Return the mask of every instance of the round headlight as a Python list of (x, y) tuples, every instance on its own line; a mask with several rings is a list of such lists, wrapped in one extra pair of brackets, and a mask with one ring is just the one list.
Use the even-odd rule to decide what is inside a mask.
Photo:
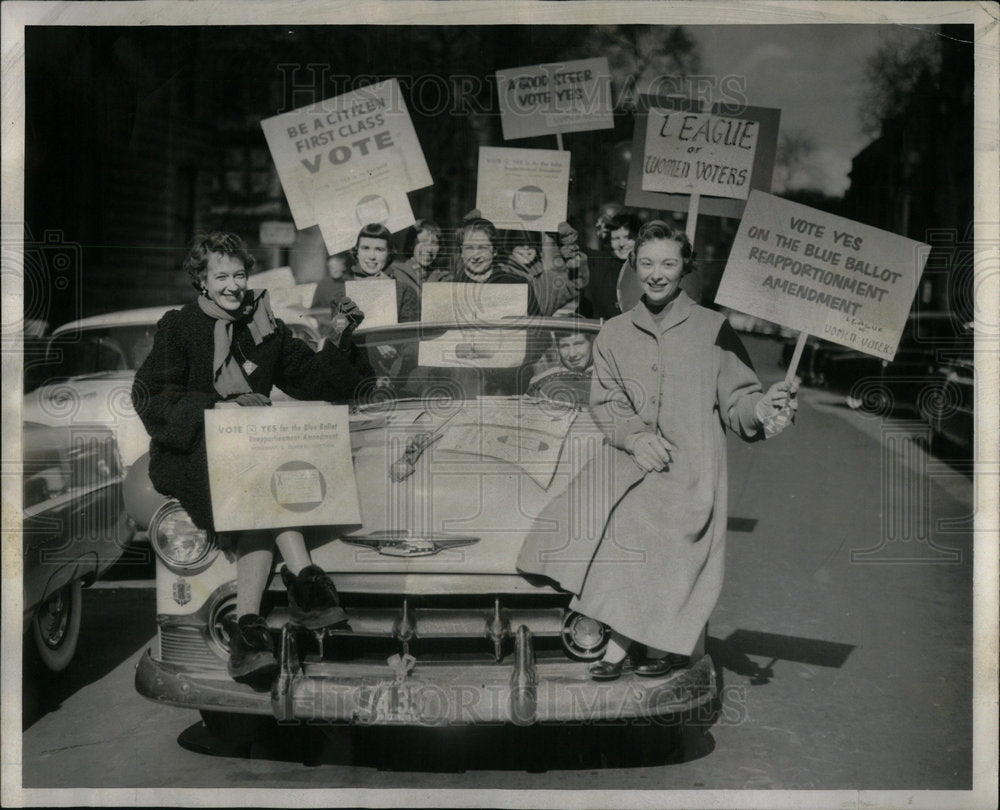
[(208, 564), (219, 551), (216, 544), (208, 532), (196, 526), (186, 512), (176, 500), (171, 500), (160, 507), (152, 517), (148, 531), (150, 542), (156, 555), (167, 565), (179, 568), (191, 568)]
[(561, 635), (564, 646), (570, 655), (585, 660), (593, 660), (601, 656), (611, 633), (605, 624), (575, 612), (569, 612), (564, 619), (562, 627)]

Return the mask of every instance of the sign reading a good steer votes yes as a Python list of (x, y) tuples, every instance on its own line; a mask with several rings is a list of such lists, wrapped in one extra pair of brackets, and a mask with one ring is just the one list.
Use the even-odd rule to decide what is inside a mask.
[(715, 300), (720, 304), (888, 360), (893, 360), (930, 246), (755, 190), (750, 196)]

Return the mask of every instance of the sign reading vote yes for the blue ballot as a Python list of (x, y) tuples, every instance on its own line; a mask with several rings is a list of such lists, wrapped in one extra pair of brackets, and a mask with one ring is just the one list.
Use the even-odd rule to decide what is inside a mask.
[(477, 182), (476, 206), (484, 217), (502, 229), (522, 229), (531, 231), (552, 232), (566, 219), (570, 165), (570, 151), (506, 148), (480, 146)]
[(716, 303), (888, 360), (893, 360), (930, 249), (928, 245), (758, 191), (751, 191), (716, 297)]
[(405, 192), (431, 185), (432, 180), (397, 80), (390, 79), (261, 121), (261, 125), (297, 228), (301, 229), (331, 219), (330, 209), (336, 207), (339, 190), (359, 175), (358, 164), (373, 160), (391, 167), (391, 177), (382, 177), (382, 185)]
[(351, 455), (348, 407), (323, 403), (276, 403), (270, 407), (219, 407), (205, 412), (205, 433), (213, 515), (216, 531), (226, 531), (324, 525), (351, 525), (360, 523), (360, 508)]
[(496, 72), (503, 138), (507, 140), (550, 134), (614, 128), (613, 111), (609, 65), (606, 57), (595, 58), (507, 69)]

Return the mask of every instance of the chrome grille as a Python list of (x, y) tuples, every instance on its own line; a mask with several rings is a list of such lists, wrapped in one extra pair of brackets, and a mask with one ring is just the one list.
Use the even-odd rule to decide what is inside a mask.
[(225, 661), (215, 654), (207, 644), (203, 633), (197, 627), (175, 626), (160, 626), (159, 633), (161, 659), (164, 663), (168, 663), (185, 666), (195, 666), (209, 668), (221, 668), (225, 666)]

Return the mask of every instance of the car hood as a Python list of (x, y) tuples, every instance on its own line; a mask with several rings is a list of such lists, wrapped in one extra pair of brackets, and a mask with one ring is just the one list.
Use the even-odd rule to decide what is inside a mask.
[[(401, 481), (392, 481), (389, 469), (400, 460), (410, 438), (434, 429), (435, 418), (417, 409), (400, 409), (385, 417), (381, 424), (352, 425), (352, 444), (363, 526), (356, 534), (399, 531), (417, 538), (444, 539), (477, 538), (475, 542), (423, 556), (401, 557), (341, 539), (323, 544), (312, 553), (314, 561), (329, 571), (494, 574), (516, 574), (515, 562), (526, 534), (534, 527), (541, 511), (561, 496), (604, 438), (586, 411), (568, 413), (564, 432), (560, 421), (568, 412), (554, 413), (552, 438), (540, 437), (529, 425), (520, 430), (507, 430), (513, 419), (534, 420), (548, 412), (535, 402), (513, 401), (497, 407), (491, 402), (488, 411), (469, 405), (438, 430), (439, 439), (426, 448), (413, 466), (413, 473)], [(546, 516), (546, 530), (569, 535), (569, 506), (564, 506), (565, 516), (559, 510)]]

